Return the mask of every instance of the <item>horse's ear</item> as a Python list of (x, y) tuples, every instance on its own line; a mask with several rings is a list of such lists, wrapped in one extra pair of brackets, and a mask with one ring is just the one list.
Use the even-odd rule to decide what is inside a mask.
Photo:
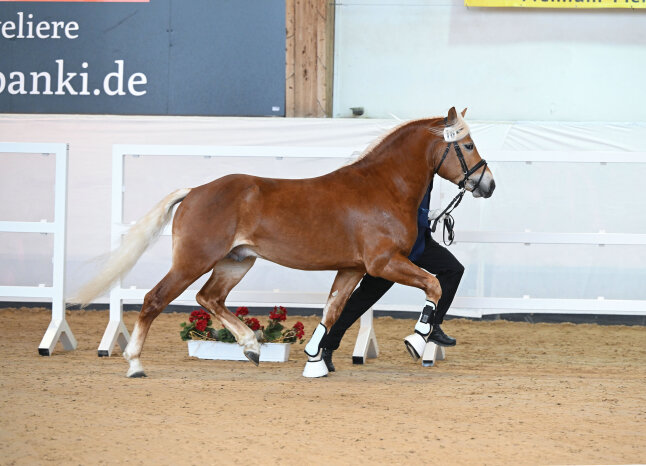
[(462, 117), (464, 117), (467, 111), (467, 107), (466, 109), (465, 107), (461, 113)]
[(457, 113), (455, 107), (453, 107), (449, 110), (447, 118), (447, 123), (450, 125), (456, 124), (458, 120), (457, 117)]

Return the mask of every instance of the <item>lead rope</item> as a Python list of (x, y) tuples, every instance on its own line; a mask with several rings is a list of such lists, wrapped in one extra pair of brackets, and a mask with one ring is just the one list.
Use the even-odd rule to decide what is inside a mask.
[[(454, 238), (454, 224), (455, 222), (451, 214), (454, 209), (459, 205), (467, 189), (463, 188), (460, 191), (442, 212), (439, 216), (434, 219), (431, 228), (431, 232), (435, 232), (440, 219), (444, 218), (443, 223), (443, 241), (446, 246), (450, 246), (453, 242)], [(448, 243), (447, 240), (447, 233), (448, 235)]]

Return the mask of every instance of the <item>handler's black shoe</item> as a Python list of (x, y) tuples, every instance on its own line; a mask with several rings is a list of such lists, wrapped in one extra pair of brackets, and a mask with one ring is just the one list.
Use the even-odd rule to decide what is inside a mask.
[(333, 350), (325, 348), (323, 348), (322, 351), (322, 358), (326, 365), (329, 372), (335, 372), (335, 367), (332, 361), (332, 358)]
[(428, 338), (428, 341), (435, 343), (440, 346), (446, 347), (451, 346), (456, 346), (456, 339), (449, 336), (444, 333), (439, 324), (434, 324), (431, 333)]

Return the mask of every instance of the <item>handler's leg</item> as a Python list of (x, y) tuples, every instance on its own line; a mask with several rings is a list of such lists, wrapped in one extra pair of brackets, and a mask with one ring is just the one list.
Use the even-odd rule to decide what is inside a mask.
[(305, 352), (309, 357), (303, 373), (304, 377), (321, 377), (327, 375), (328, 371), (324, 361), (322, 359), (322, 348), (321, 343), (328, 331), (328, 328), (332, 327), (338, 318), (350, 295), (363, 275), (364, 271), (350, 270), (339, 270), (335, 279), (325, 307), (323, 311), (323, 317), (321, 322), (315, 330), (310, 340), (305, 347)]
[(358, 287), (351, 295), (336, 322), (322, 340), (321, 345), (323, 349), (322, 356), (329, 371), (334, 373), (335, 369), (332, 359), (332, 355), (333, 351), (337, 350), (346, 331), (350, 327), (372, 306), (392, 287), (393, 282), (385, 279), (365, 274)]
[(372, 306), (392, 287), (393, 282), (385, 279), (365, 274), (358, 287), (349, 298), (338, 319), (321, 343), (323, 347), (333, 351), (337, 350), (346, 331), (350, 327)]
[(406, 285), (415, 287), (423, 290), (426, 295), (426, 302), (421, 314), (415, 326), (415, 333), (405, 338), (405, 343), (408, 350), (412, 357), (416, 360), (422, 355), (425, 346), (432, 329), (434, 315), (438, 302), (443, 294), (438, 280), (430, 273), (413, 264), (409, 259), (399, 255), (391, 258), (391, 260), (375, 273), (384, 278), (393, 281)]
[(443, 332), (440, 325), (452, 303), (464, 272), (464, 268), (451, 252), (436, 242), (431, 238), (427, 238), (426, 246), (422, 254), (414, 263), (436, 275), (442, 290), (442, 296), (438, 303), (437, 308), (434, 314), (433, 325), (432, 331), (428, 339), (441, 346), (455, 346), (456, 340)]

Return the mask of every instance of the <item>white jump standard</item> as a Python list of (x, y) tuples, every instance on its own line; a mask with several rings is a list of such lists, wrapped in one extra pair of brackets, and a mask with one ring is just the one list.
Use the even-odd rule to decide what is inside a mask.
[(65, 351), (76, 349), (77, 342), (66, 320), (64, 295), (67, 199), (68, 145), (59, 143), (0, 143), (0, 153), (7, 153), (55, 155), (54, 222), (26, 222), (0, 221), (0, 232), (54, 234), (54, 242), (52, 264), (52, 286), (0, 286), (0, 296), (7, 297), (48, 298), (52, 303), (52, 317), (49, 325), (38, 347), (38, 353), (43, 356), (50, 356), (59, 340), (62, 344)]

